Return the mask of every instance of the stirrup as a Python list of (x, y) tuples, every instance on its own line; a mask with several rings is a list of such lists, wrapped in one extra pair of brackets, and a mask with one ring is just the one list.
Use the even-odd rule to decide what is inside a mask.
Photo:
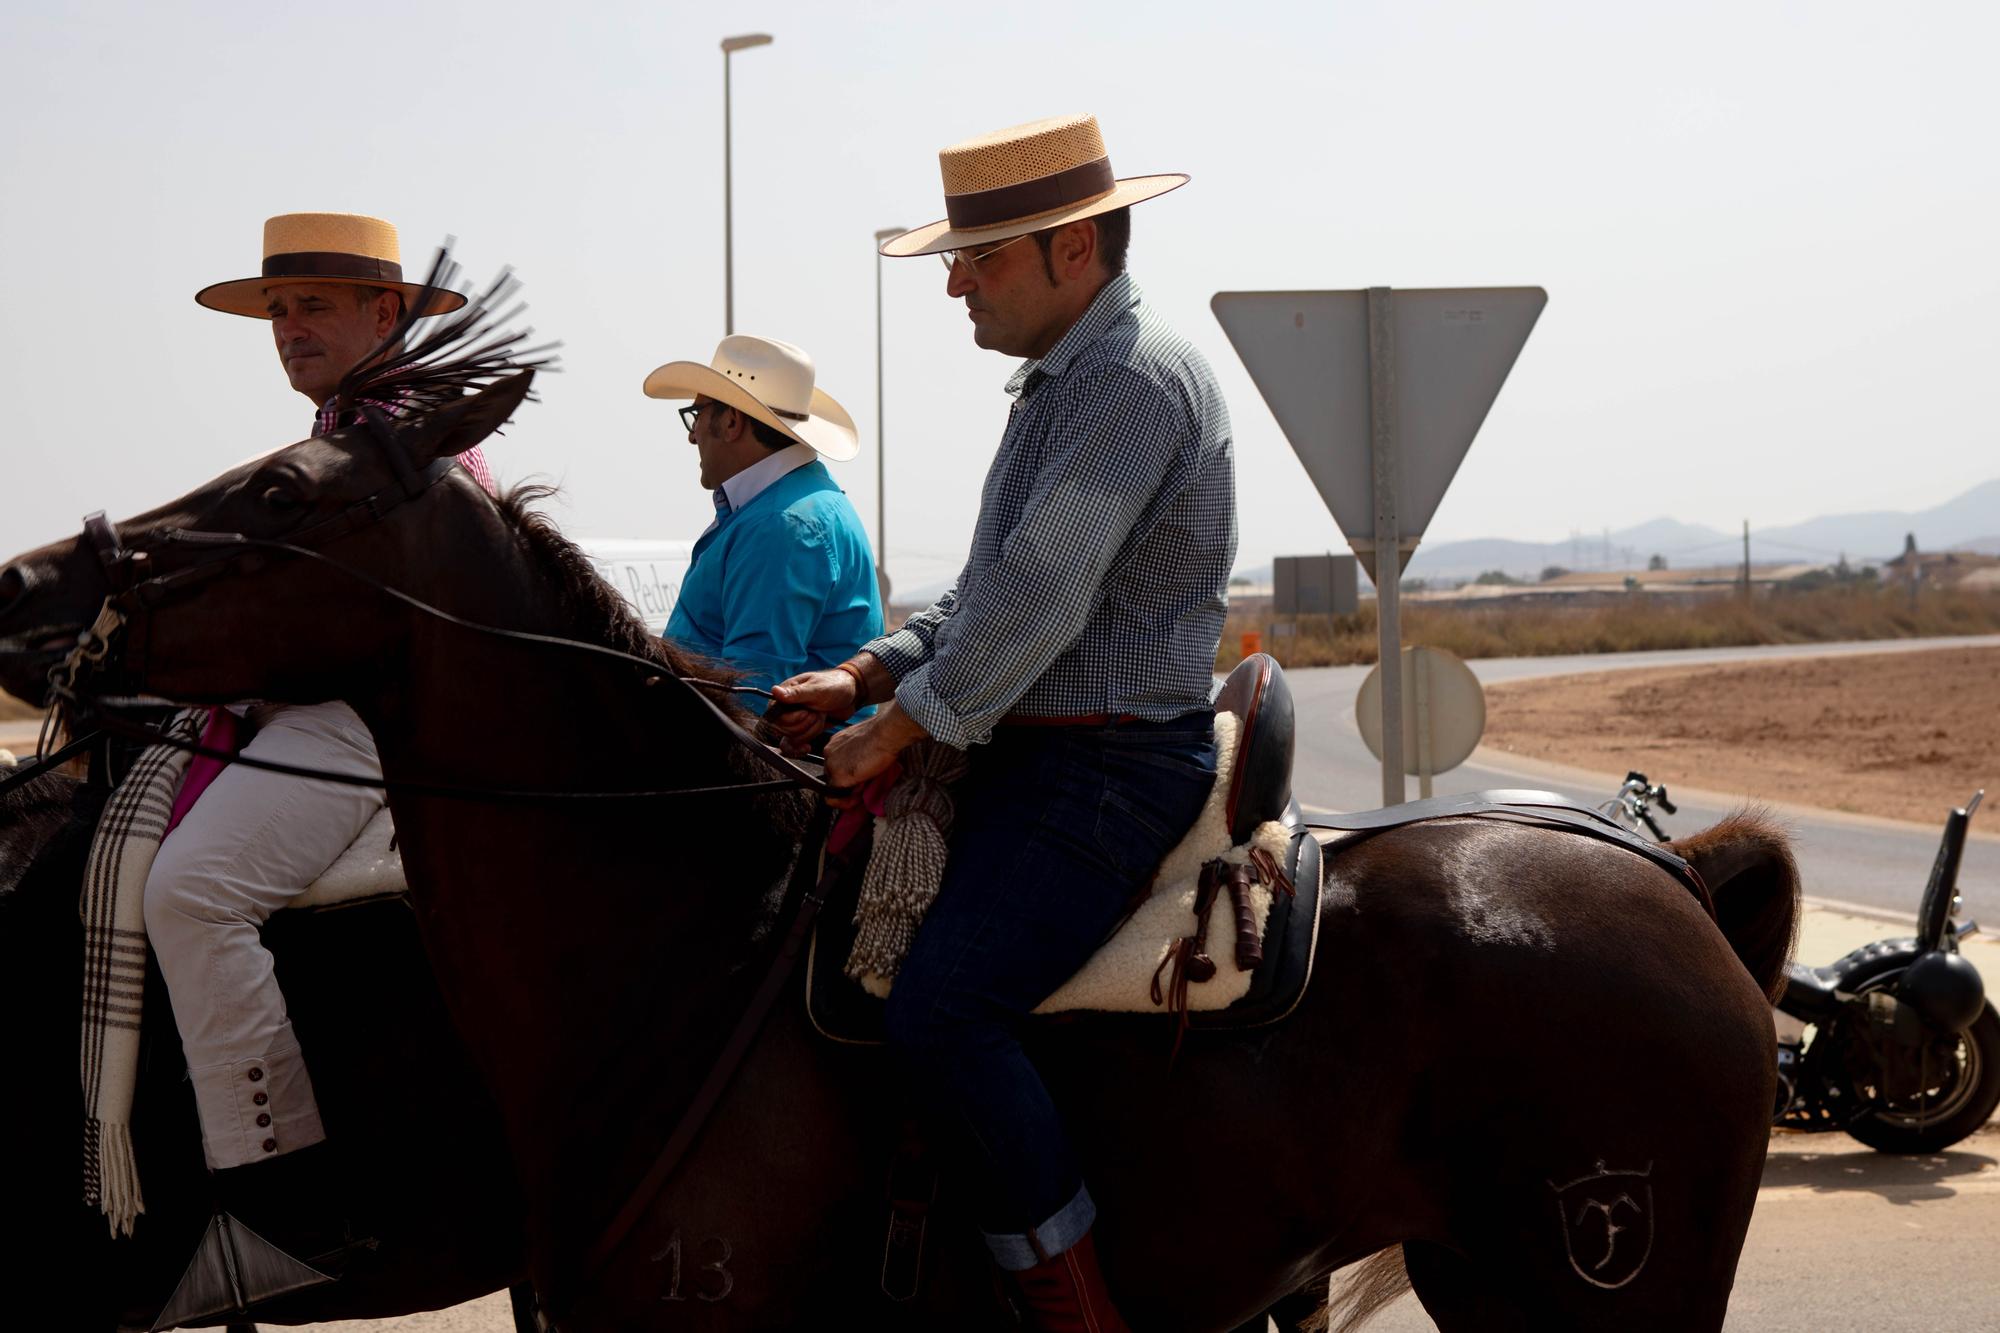
[(218, 1316), (245, 1313), (250, 1306), (273, 1298), (335, 1282), (335, 1278), (294, 1258), (226, 1212), (217, 1212), (211, 1219), (179, 1284), (151, 1328), (153, 1332), (209, 1321)]

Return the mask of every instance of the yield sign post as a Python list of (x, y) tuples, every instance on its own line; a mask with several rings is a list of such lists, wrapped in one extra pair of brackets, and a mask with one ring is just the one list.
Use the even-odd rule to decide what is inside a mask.
[[(1376, 584), (1381, 662), (1400, 661), (1399, 586), (1402, 571), (1547, 302), (1542, 288), (1380, 289), (1346, 291), (1216, 293), (1211, 307), (1356, 555)], [(1404, 800), (1400, 673), (1383, 673), (1383, 804)]]

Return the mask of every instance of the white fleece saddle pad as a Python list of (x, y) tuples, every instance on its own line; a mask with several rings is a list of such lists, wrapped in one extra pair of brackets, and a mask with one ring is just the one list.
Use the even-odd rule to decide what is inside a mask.
[[(1216, 716), (1217, 775), (1211, 793), (1193, 827), (1157, 870), (1151, 892), (1124, 925), (1065, 983), (1033, 1011), (1040, 1016), (1079, 1011), (1157, 1014), (1170, 1011), (1153, 1000), (1153, 979), (1177, 941), (1193, 933), (1198, 923), (1195, 910), (1201, 867), (1212, 859), (1244, 865), (1253, 846), (1263, 848), (1280, 867), (1288, 865), (1292, 834), (1278, 821), (1265, 822), (1243, 845), (1231, 846), (1227, 806), (1240, 721), (1225, 711)], [(822, 917), (809, 958), (808, 990), (815, 1023), (834, 1040), (871, 1040), (860, 1034), (875, 1025), (837, 997), (840, 989), (857, 986), (840, 975), (848, 932)], [(1248, 996), (1257, 972), (1236, 966), (1236, 918), (1225, 892), (1210, 917), (1203, 950), (1217, 966), (1213, 978), (1187, 987), (1189, 1013), (1220, 1012)], [(1269, 925), (1277, 889), (1259, 882), (1248, 893), (1255, 931), (1270, 946)], [(877, 998), (886, 996), (893, 983), (870, 974), (858, 986)], [(1317, 883), (1299, 887), (1317, 905)], [(1316, 910), (1306, 956), (1316, 941)], [(1318, 875), (1317, 855), (1310, 873)]]
[(300, 896), (288, 904), (291, 909), (319, 909), (376, 898), (399, 896), (409, 891), (399, 852), (394, 845), (395, 831), (389, 809), (384, 805), (351, 844)]
[[(1037, 1015), (1079, 1011), (1159, 1013), (1164, 1007), (1153, 1002), (1154, 977), (1178, 940), (1195, 932), (1200, 867), (1212, 859), (1245, 865), (1250, 846), (1262, 847), (1280, 867), (1286, 863), (1290, 833), (1276, 821), (1260, 826), (1245, 845), (1231, 848), (1226, 827), (1218, 818), (1212, 829), (1206, 829), (1208, 810), (1188, 838), (1164, 864), (1151, 894), (1120, 930), (1105, 942), (1075, 975), (1034, 1010)], [(1254, 970), (1239, 969), (1236, 960), (1236, 917), (1225, 891), (1210, 916), (1202, 949), (1216, 964), (1216, 974), (1206, 982), (1190, 983), (1187, 991), (1189, 1012), (1220, 1010), (1242, 999), (1250, 989)], [(1274, 887), (1256, 882), (1248, 893), (1256, 937), (1264, 939), (1273, 902)]]

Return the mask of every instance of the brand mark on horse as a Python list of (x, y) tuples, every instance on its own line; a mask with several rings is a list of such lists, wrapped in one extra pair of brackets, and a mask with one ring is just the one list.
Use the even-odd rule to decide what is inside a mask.
[(1623, 1287), (1639, 1275), (1649, 1258), (1654, 1234), (1650, 1178), (1653, 1162), (1637, 1170), (1612, 1170), (1599, 1158), (1592, 1173), (1564, 1185), (1547, 1182), (1556, 1195), (1559, 1222), (1570, 1267), (1586, 1282), (1607, 1290)]

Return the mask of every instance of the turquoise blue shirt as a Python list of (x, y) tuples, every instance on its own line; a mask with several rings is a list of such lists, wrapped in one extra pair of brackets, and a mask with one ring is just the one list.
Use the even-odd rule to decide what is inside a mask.
[[(716, 489), (717, 521), (699, 540), (664, 635), (684, 648), (724, 662), (745, 674), (744, 683), (766, 688), (802, 671), (832, 668), (882, 633), (883, 619), (870, 541), (852, 504), (816, 457), (768, 484), (736, 509), (729, 506), (725, 488)], [(738, 701), (761, 714), (768, 702), (755, 695), (741, 695)]]

